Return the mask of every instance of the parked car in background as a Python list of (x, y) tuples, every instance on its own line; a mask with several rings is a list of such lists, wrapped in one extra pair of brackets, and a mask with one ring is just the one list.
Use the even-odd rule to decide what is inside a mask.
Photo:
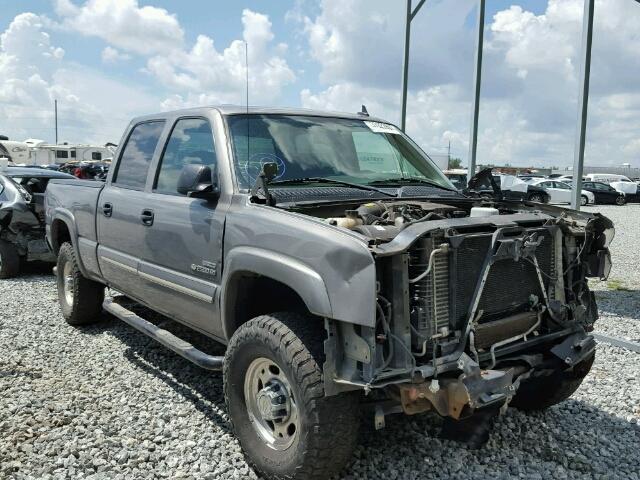
[(450, 169), (446, 170), (443, 170), (443, 172), (450, 182), (455, 186), (458, 191), (461, 191), (467, 188), (468, 170), (464, 169)]
[(548, 203), (550, 200), (550, 195), (543, 189), (535, 185), (533, 185), (516, 176), (504, 174), (495, 174), (491, 173), (492, 168), (487, 168), (478, 173), (472, 180), (465, 191), (469, 190), (480, 197), (496, 199), (496, 197), (503, 200), (520, 201), (529, 201), (541, 203)]
[[(529, 184), (543, 188), (550, 196), (550, 203), (571, 203), (571, 194), (572, 188), (570, 184), (562, 181), (536, 178), (528, 180)], [(581, 200), (580, 204), (583, 206), (595, 203), (595, 197), (593, 193), (586, 190), (582, 190), (581, 195)]]
[(597, 174), (591, 174), (587, 175), (587, 180), (605, 183), (610, 185), (617, 190), (624, 193), (627, 202), (635, 202), (640, 201), (640, 184), (623, 175), (615, 174), (607, 174), (599, 173)]
[(19, 273), (21, 263), (25, 261), (36, 261), (55, 262), (56, 258), (49, 249), (45, 241), (44, 202), (44, 194), (49, 181), (53, 178), (60, 179), (74, 178), (64, 173), (35, 168), (9, 167), (0, 172), (0, 278), (11, 278)]
[(589, 191), (594, 194), (596, 204), (610, 204), (623, 205), (626, 203), (625, 194), (617, 190), (613, 187), (605, 183), (589, 181), (585, 181), (582, 185), (583, 190)]
[(84, 161), (80, 162), (70, 162), (60, 165), (59, 170), (63, 172), (68, 173), (80, 179), (95, 180), (105, 181), (110, 167), (111, 162), (99, 161)]

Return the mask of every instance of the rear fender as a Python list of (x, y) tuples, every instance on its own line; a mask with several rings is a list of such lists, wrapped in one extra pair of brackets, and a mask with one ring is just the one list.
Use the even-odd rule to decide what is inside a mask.
[(78, 237), (76, 224), (72, 213), (68, 210), (61, 208), (57, 208), (52, 212), (47, 229), (47, 238), (49, 245), (56, 256), (61, 246), (59, 239), (60, 229), (63, 224), (67, 228), (72, 245), (76, 253), (76, 260), (83, 276), (89, 277), (82, 260), (82, 256), (79, 254)]

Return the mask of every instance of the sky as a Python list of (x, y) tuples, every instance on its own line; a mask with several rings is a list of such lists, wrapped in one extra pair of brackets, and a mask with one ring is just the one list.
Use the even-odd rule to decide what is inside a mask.
[[(281, 0), (277, 1), (173, 0), (0, 0), (0, 133), (17, 140), (36, 138), (54, 141), (54, 99), (58, 101), (59, 142), (118, 143), (125, 127), (133, 116), (190, 106), (245, 102), (245, 40), (248, 44), (250, 105), (286, 106), (357, 112), (364, 103), (371, 114), (398, 124), (404, 33), (404, 2), (400, 0)], [(482, 88), (478, 143), (478, 163), (565, 167), (572, 164), (577, 121), (583, 0), (487, 0)], [(412, 23), (407, 133), (429, 153), (447, 153), (467, 161), (471, 117), (477, 0), (428, 0)], [(596, 0), (590, 100), (585, 164), (589, 165), (640, 164), (640, 3), (630, 0)]]

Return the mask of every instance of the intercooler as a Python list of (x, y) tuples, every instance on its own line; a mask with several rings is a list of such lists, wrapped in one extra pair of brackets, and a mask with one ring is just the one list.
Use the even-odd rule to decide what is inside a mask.
[[(460, 234), (446, 238), (450, 245), (449, 253), (435, 255), (431, 273), (420, 281), (410, 285), (409, 291), (410, 295), (411, 321), (422, 337), (428, 338), (447, 325), (452, 330), (463, 330), (467, 321), (477, 284), (482, 272), (492, 240), (492, 233), (480, 233)], [(521, 258), (517, 261), (509, 258), (499, 260), (491, 265), (480, 299), (477, 311), (483, 311), (479, 321), (482, 338), (488, 341), (499, 340), (506, 335), (521, 333), (531, 326), (531, 316), (518, 314), (528, 311), (532, 294), (543, 300), (539, 277), (531, 259)], [(535, 251), (546, 292), (550, 291), (549, 282), (555, 275), (554, 240), (551, 232), (544, 228), (527, 229), (528, 234), (537, 232), (541, 242)], [(422, 238), (409, 250), (409, 277), (414, 278), (426, 269), (431, 251), (445, 241), (444, 236)]]

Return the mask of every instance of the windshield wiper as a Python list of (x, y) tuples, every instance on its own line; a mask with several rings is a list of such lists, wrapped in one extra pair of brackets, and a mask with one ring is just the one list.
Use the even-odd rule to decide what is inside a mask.
[(313, 183), (323, 183), (340, 185), (362, 190), (373, 191), (392, 197), (397, 197), (397, 194), (391, 193), (367, 184), (359, 184), (322, 177), (301, 177), (303, 178), (283, 179), (285, 180), (270, 181), (269, 184), (274, 186), (279, 185)]
[(450, 191), (456, 191), (456, 190), (446, 187), (434, 181), (425, 178), (417, 177), (393, 177), (388, 179), (376, 180), (368, 183), (367, 185), (373, 185), (396, 184), (409, 184), (422, 183), (442, 189)]

